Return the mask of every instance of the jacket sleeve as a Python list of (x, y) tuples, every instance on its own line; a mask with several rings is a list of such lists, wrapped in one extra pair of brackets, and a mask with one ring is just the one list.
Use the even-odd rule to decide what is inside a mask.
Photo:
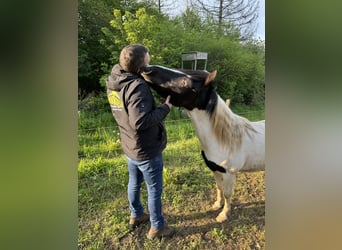
[(146, 83), (140, 83), (126, 96), (126, 103), (128, 111), (129, 122), (131, 127), (137, 130), (143, 130), (147, 128), (155, 126), (159, 123), (162, 122), (170, 111), (168, 105), (164, 104), (157, 108), (155, 106), (153, 96), (149, 87)]

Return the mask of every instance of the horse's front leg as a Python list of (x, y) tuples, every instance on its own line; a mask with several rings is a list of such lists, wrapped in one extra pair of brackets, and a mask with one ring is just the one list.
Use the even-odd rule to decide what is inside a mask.
[(222, 208), (223, 204), (223, 185), (222, 187), (223, 180), (222, 173), (216, 172), (214, 172), (215, 182), (216, 180), (216, 185), (217, 197), (215, 202), (212, 207), (212, 210), (216, 211)]
[(236, 178), (236, 175), (234, 174), (228, 173), (223, 175), (223, 181), (222, 185), (223, 187), (223, 191), (224, 201), (225, 201), (223, 209), (220, 213), (216, 218), (216, 221), (221, 223), (222, 222), (226, 221), (228, 219), (228, 215), (230, 211), (231, 207), (230, 201), (231, 199), (232, 193)]

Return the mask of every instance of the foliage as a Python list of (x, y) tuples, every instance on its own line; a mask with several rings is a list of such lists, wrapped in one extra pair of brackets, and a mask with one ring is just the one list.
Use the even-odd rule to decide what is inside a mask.
[(113, 42), (113, 38), (103, 33), (101, 28), (110, 28), (109, 22), (112, 17), (113, 9), (123, 9), (133, 11), (145, 5), (145, 3), (140, 3), (136, 0), (80, 0), (78, 3), (78, 64), (78, 79), (80, 94), (88, 93), (101, 90), (101, 87), (99, 83), (100, 77), (108, 73), (108, 65), (112, 65), (111, 56), (110, 56), (112, 52), (119, 51), (119, 49)]
[(88, 93), (93, 90), (102, 91), (105, 86), (105, 80), (110, 72), (113, 65), (117, 63), (121, 49), (128, 44), (140, 43), (149, 48), (151, 57), (151, 64), (158, 64), (173, 68), (180, 68), (182, 53), (188, 51), (199, 51), (208, 52), (208, 62), (207, 71), (217, 70), (217, 90), (222, 97), (231, 99), (233, 103), (243, 103), (249, 105), (262, 105), (264, 101), (264, 53), (265, 49), (262, 43), (252, 40), (241, 43), (239, 39), (239, 33), (232, 27), (222, 25), (218, 27), (215, 20), (209, 16), (204, 20), (196, 10), (188, 8), (181, 14), (173, 19), (159, 12), (151, 1), (144, 1), (138, 2), (134, 0), (127, 1), (111, 0), (104, 1), (84, 0), (79, 3), (79, 85), (80, 91)]
[[(248, 105), (261, 105), (264, 101), (264, 48), (254, 45), (253, 41), (246, 43), (240, 43), (238, 34), (233, 32), (232, 33), (222, 34), (221, 29), (210, 19), (202, 20), (197, 12), (191, 9), (186, 9), (181, 16), (171, 19), (150, 9), (140, 8), (134, 13), (127, 11), (123, 13), (117, 9), (113, 12), (114, 17), (110, 22), (112, 29), (104, 28), (103, 31), (115, 43), (118, 48), (123, 48), (126, 44), (139, 43), (143, 44), (150, 49), (151, 59), (151, 63), (163, 65), (173, 68), (180, 68), (181, 53), (187, 51), (203, 51), (208, 52), (209, 56), (208, 70), (217, 70), (218, 74), (217, 78), (219, 94), (224, 98), (229, 98), (236, 103), (244, 103)], [(120, 49), (112, 53), (112, 63), (117, 63)], [(108, 47), (110, 51), (114, 47)]]
[(78, 81), (80, 92), (91, 92), (99, 89), (99, 77), (105, 73), (103, 70), (102, 64), (108, 62), (108, 55), (110, 52), (100, 42), (101, 39), (107, 39), (101, 31), (102, 26), (103, 27), (109, 26), (108, 21), (111, 16), (111, 9), (115, 6), (120, 6), (120, 0), (104, 0), (100, 1), (94, 0), (80, 0), (78, 3), (78, 74)]
[[(181, 42), (183, 41), (178, 36), (179, 33), (166, 16), (164, 16), (158, 13), (153, 9), (140, 8), (134, 13), (127, 11), (123, 12), (118, 9), (113, 10), (114, 18), (110, 21), (111, 29), (107, 28), (103, 28), (104, 34), (109, 37), (120, 50), (113, 51), (111, 60), (113, 64), (117, 63), (121, 49), (128, 44), (139, 43), (143, 44), (150, 49), (151, 61), (155, 64), (169, 65), (171, 67), (176, 67), (179, 63), (179, 59), (182, 49)], [(100, 83), (104, 86), (104, 80)], [(112, 49), (114, 47), (108, 47), (108, 49)]]
[(221, 35), (218, 27), (208, 19), (197, 32), (192, 33), (188, 38), (184, 40), (184, 50), (189, 50), (204, 51), (208, 52), (208, 71), (217, 70), (218, 74), (216, 79), (218, 92), (224, 99), (229, 98), (235, 103), (244, 103), (248, 105), (259, 105), (264, 103), (264, 47), (255, 45), (253, 41), (243, 44), (238, 39), (238, 34), (234, 33), (227, 35)]

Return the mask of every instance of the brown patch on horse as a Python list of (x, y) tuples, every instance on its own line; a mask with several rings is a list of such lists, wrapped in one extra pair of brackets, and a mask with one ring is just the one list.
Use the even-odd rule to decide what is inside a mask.
[(215, 109), (211, 117), (212, 126), (216, 137), (219, 143), (223, 145), (227, 145), (231, 151), (240, 147), (242, 143), (243, 136), (247, 135), (251, 137), (251, 132), (256, 132), (252, 125), (250, 121), (243, 117), (237, 115), (233, 113), (230, 109), (224, 102), (224, 101), (219, 98)]

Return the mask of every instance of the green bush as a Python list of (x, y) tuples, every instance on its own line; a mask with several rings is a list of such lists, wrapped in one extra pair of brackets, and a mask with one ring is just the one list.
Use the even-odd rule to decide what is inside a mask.
[[(225, 99), (229, 98), (236, 103), (243, 103), (249, 105), (259, 105), (264, 103), (264, 49), (263, 44), (259, 44), (254, 41), (242, 43), (238, 40), (236, 33), (223, 33), (216, 25), (209, 21), (201, 21), (201, 19), (195, 11), (188, 11), (180, 17), (173, 19), (160, 15), (149, 14), (146, 9), (142, 8), (133, 13), (127, 11), (124, 13), (118, 10), (114, 10), (114, 19), (110, 22), (113, 29), (109, 31), (108, 27), (103, 30), (108, 37), (115, 37), (115, 42), (118, 47), (121, 48), (130, 43), (141, 43), (145, 45), (150, 49), (151, 59), (151, 64), (158, 64), (173, 68), (181, 68), (181, 52), (190, 51), (202, 51), (208, 53), (208, 62), (207, 71), (217, 70), (217, 89), (219, 94)], [(118, 51), (113, 51), (113, 63), (118, 61)], [(125, 15), (125, 21), (122, 20), (122, 15)]]
[[(250, 105), (262, 105), (264, 101), (264, 72), (265, 50), (263, 42), (252, 40), (240, 43), (238, 31), (227, 28), (229, 24), (219, 26), (209, 18), (204, 20), (195, 10), (188, 9), (174, 19), (160, 13), (148, 5), (144, 8), (139, 8), (137, 4), (130, 8), (121, 5), (119, 9), (114, 9), (110, 16), (106, 10), (102, 15), (100, 11), (95, 14), (85, 18), (93, 3), (95, 10), (101, 10), (104, 6), (91, 1), (86, 4), (80, 5), (79, 36), (79, 81), (81, 92), (87, 91), (83, 77), (101, 86), (97, 91), (105, 89), (105, 79), (110, 73), (112, 66), (117, 63), (121, 49), (128, 44), (137, 43), (143, 44), (149, 48), (151, 57), (151, 64), (158, 64), (173, 68), (181, 68), (181, 53), (188, 51), (202, 51), (208, 53), (207, 71), (217, 70), (217, 92), (225, 99), (230, 98), (232, 102)], [(108, 18), (106, 26), (104, 20)], [(100, 104), (93, 104), (93, 108)], [(94, 28), (97, 32), (91, 32)], [(102, 16), (97, 19), (96, 15)]]

